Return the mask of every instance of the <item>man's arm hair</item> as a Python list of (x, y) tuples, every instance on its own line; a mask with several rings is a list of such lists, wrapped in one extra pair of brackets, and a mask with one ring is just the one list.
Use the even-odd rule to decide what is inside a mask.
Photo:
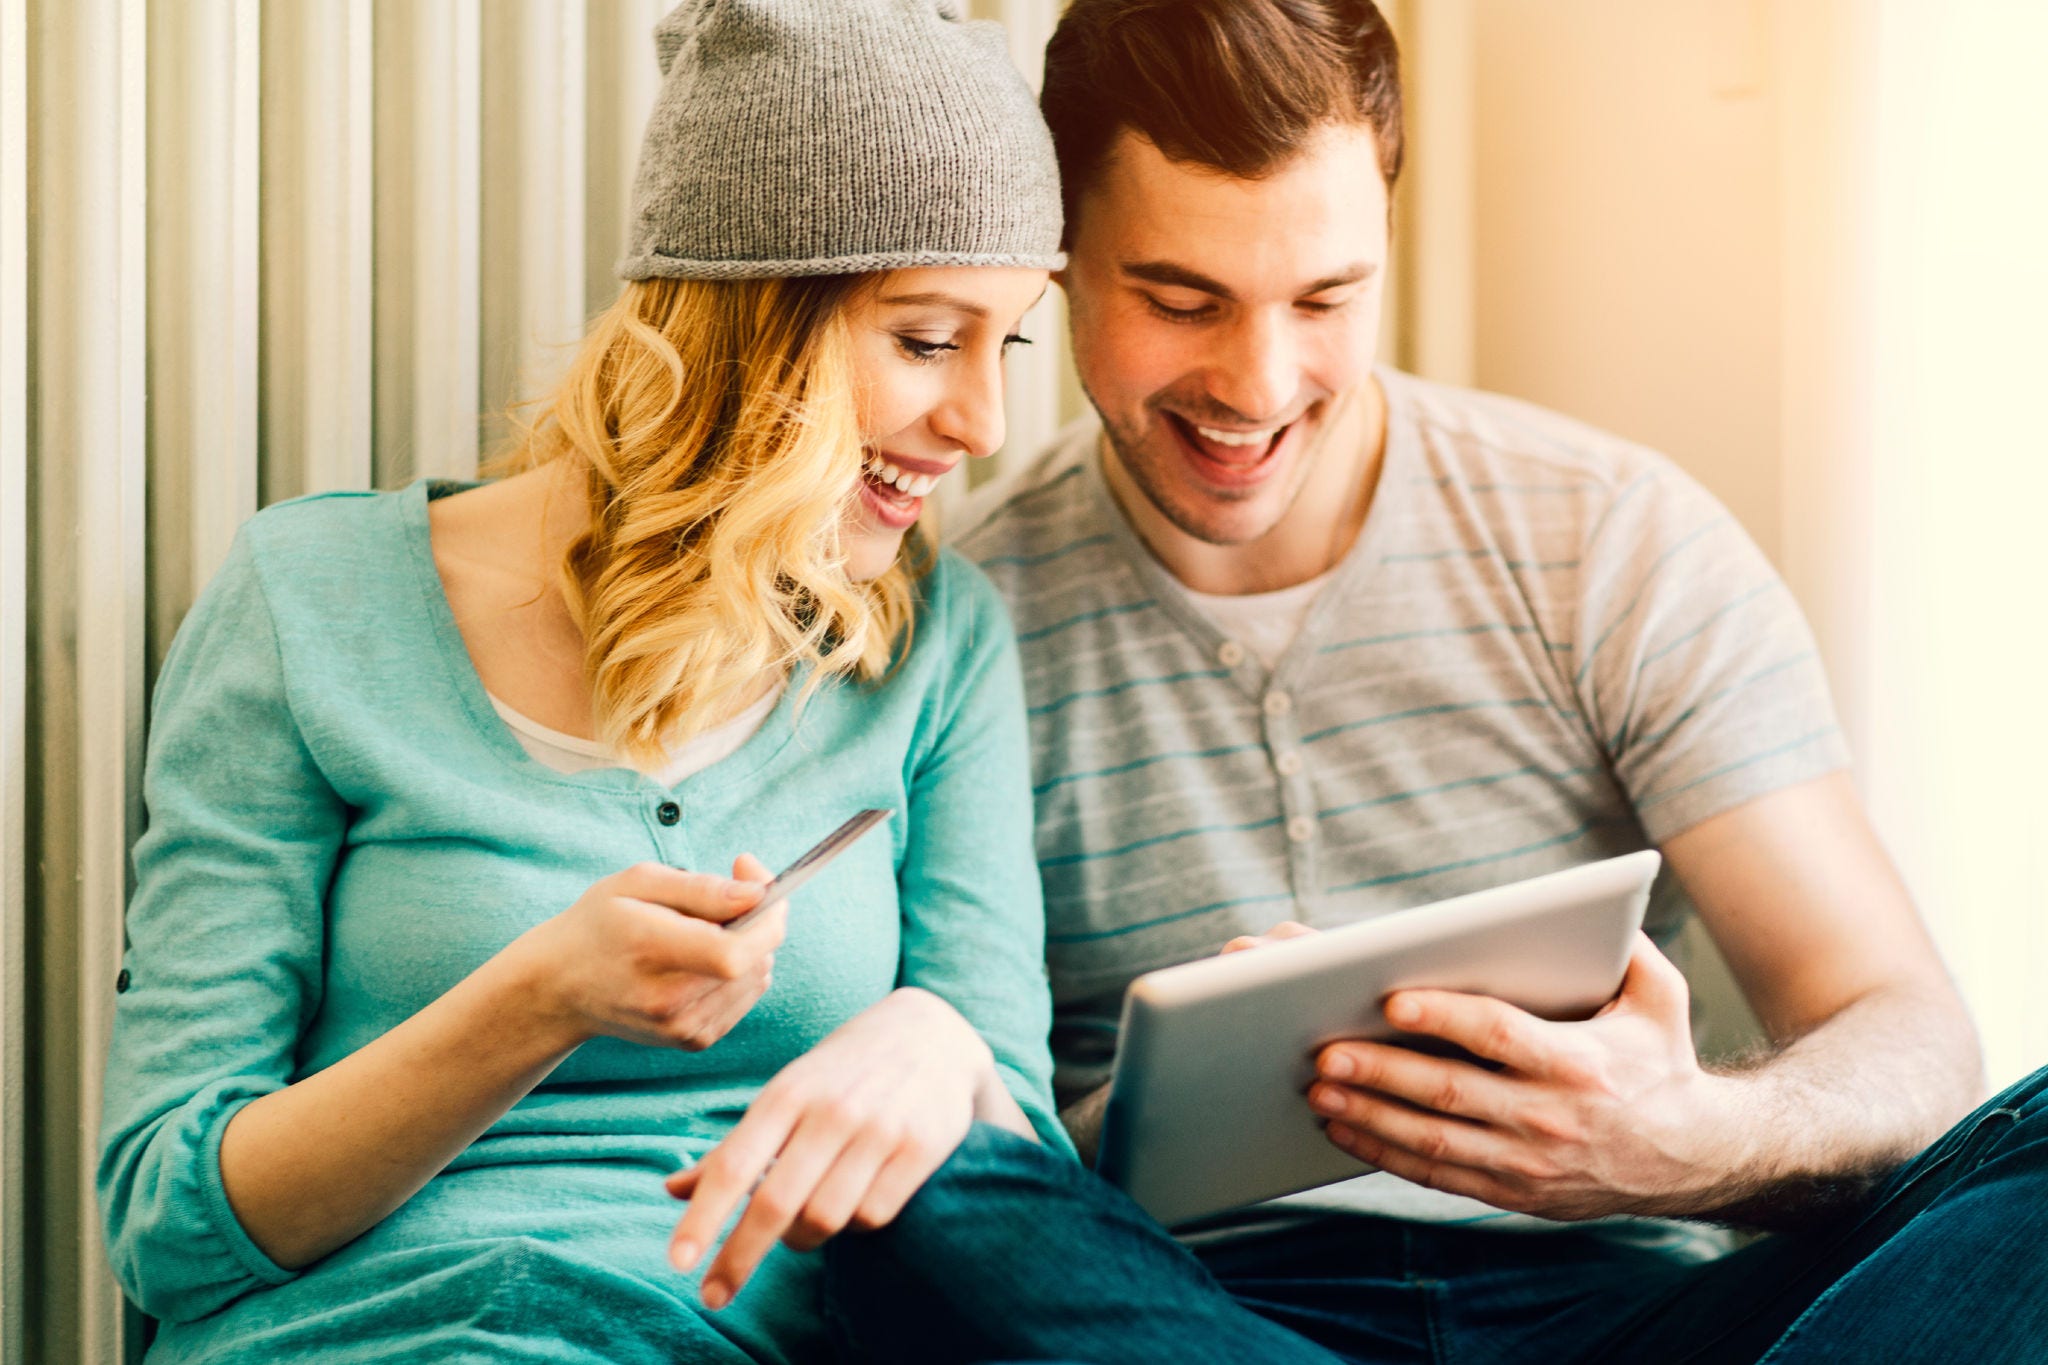
[(1976, 1035), (1952, 996), (1900, 988), (1878, 990), (1840, 1010), (1817, 1029), (1783, 1046), (1769, 1048), (1712, 1069), (1741, 1083), (1745, 1110), (1738, 1121), (1756, 1136), (1755, 1154), (1742, 1180), (1716, 1205), (1690, 1215), (1743, 1228), (1781, 1232), (1825, 1224), (1861, 1206), (1885, 1178), (1984, 1097)]
[(1975, 1029), (1911, 900), (1881, 846), (1846, 775), (1837, 774), (1752, 801), (1668, 840), (1663, 849), (1772, 1041), (1764, 1052), (1713, 1070), (1735, 1082), (1728, 1129), (1740, 1145), (1726, 1188), (1710, 1204), (1673, 1212), (1762, 1228), (1818, 1220), (1863, 1197), (1876, 1182), (1931, 1142), (1983, 1099), (1986, 1090)]

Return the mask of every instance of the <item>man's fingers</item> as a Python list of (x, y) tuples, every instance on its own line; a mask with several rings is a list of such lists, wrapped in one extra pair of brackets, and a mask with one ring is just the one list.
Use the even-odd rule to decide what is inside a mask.
[(818, 1185), (844, 1148), (849, 1134), (843, 1125), (815, 1110), (805, 1116), (776, 1157), (772, 1168), (755, 1188), (738, 1223), (733, 1227), (701, 1284), (703, 1303), (715, 1310), (730, 1302), (774, 1243), (783, 1237), (813, 1196)]
[(1354, 1158), (1424, 1187), (1461, 1195), (1501, 1208), (1512, 1208), (1512, 1192), (1500, 1181), (1485, 1171), (1427, 1159), (1392, 1143), (1334, 1122), (1327, 1129), (1330, 1140)]
[(734, 861), (732, 874), (733, 880), (765, 885), (772, 880), (772, 875), (768, 868), (756, 857), (750, 853), (741, 853)]
[(1318, 1075), (1337, 1084), (1392, 1095), (1422, 1109), (1497, 1123), (1508, 1121), (1516, 1109), (1515, 1083), (1464, 1061), (1426, 1056), (1400, 1046), (1360, 1041), (1331, 1043), (1317, 1057)]
[(1333, 1124), (1389, 1142), (1431, 1160), (1494, 1170), (1510, 1169), (1524, 1158), (1523, 1150), (1494, 1130), (1462, 1119), (1427, 1113), (1374, 1094), (1328, 1083), (1318, 1083), (1309, 1092), (1311, 1107)]
[(1220, 951), (1220, 955), (1243, 951), (1290, 939), (1316, 935), (1321, 931), (1294, 921), (1286, 921), (1275, 926), (1262, 935), (1243, 935), (1230, 940)]
[(1690, 1011), (1689, 987), (1683, 975), (1646, 934), (1638, 931), (1616, 1003), (1632, 1005), (1641, 1012), (1665, 1020), (1675, 1019), (1689, 1023)]
[(676, 868), (653, 862), (640, 862), (613, 875), (612, 884), (615, 894), (649, 903), (698, 919), (721, 923), (753, 907), (760, 898), (760, 885), (752, 881), (742, 881)]
[(1404, 1032), (1434, 1036), (1461, 1046), (1468, 1052), (1530, 1075), (1546, 1075), (1554, 1051), (1545, 1035), (1551, 1024), (1492, 997), (1423, 989), (1399, 991), (1388, 997), (1383, 1010), (1390, 1024)]

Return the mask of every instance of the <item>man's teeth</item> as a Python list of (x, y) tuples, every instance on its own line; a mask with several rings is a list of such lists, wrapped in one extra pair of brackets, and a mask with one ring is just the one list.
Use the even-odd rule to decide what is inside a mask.
[(905, 471), (878, 455), (870, 455), (867, 459), (864, 472), (869, 477), (884, 484), (893, 485), (899, 493), (912, 497), (923, 497), (930, 493), (938, 481), (938, 476)]
[(1195, 425), (1194, 429), (1205, 439), (1221, 445), (1235, 447), (1247, 447), (1268, 443), (1281, 428), (1276, 427), (1250, 432), (1231, 432)]

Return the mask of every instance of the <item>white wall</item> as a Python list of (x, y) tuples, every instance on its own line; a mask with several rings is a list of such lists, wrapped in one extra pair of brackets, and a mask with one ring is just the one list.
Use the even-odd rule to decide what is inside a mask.
[(1868, 799), (1981, 1023), (1993, 1080), (2008, 1081), (2048, 1060), (2048, 1014), (2032, 1002), (2048, 970), (2048, 800), (2036, 775), (2048, 760), (2048, 721), (2035, 697), (2044, 668), (2038, 522), (2048, 482), (2048, 438), (2026, 401), (2047, 369), (2048, 99), (2029, 67), (2048, 46), (2048, 8), (2022, 0), (1440, 0), (1430, 0), (1427, 27), (1410, 41), (1419, 190), (1444, 162), (1459, 179), (1406, 209), (1411, 252), (1440, 257), (1410, 276), (1451, 282), (1417, 294), (1404, 351), (1421, 370), (1538, 400), (1666, 450), (1724, 499), (1786, 574), (1816, 627)]
[(1760, 7), (1743, 0), (1479, 0), (1475, 25), (1476, 379), (1481, 386), (1528, 397), (1664, 450), (1682, 463), (1730, 506), (1769, 553), (1777, 550), (1780, 519), (1777, 108)]
[(1829, 652), (1873, 808), (1979, 1018), (1994, 1084), (2048, 1063), (2048, 1013), (2038, 1003), (2048, 964), (2048, 803), (2048, 715), (2039, 703), (2048, 652), (2042, 638), (2042, 508), (2048, 505), (2048, 445), (2036, 399), (2048, 367), (2048, 257), (2048, 102), (2034, 70), (2048, 45), (2048, 9), (2024, 0), (1819, 0), (1781, 16), (1781, 82), (1797, 97), (1786, 118), (1788, 384), (1785, 403), (1787, 565)]

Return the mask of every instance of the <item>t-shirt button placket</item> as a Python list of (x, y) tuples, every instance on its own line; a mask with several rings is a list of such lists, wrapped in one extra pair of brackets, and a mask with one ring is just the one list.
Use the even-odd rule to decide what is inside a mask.
[(682, 813), (680, 805), (673, 801), (663, 801), (655, 809), (656, 818), (661, 825), (671, 827), (675, 826), (680, 822)]
[(1223, 642), (1217, 652), (1218, 661), (1226, 668), (1234, 669), (1243, 664), (1247, 656), (1245, 648), (1239, 642), (1232, 640)]

